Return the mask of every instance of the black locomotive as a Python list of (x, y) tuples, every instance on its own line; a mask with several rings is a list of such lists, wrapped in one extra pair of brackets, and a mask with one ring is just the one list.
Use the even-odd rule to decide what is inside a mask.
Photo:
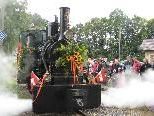
[[(65, 33), (69, 28), (69, 16), (70, 8), (66, 7), (60, 7), (60, 24), (58, 23), (58, 19), (59, 18), (55, 17), (55, 22), (50, 23), (47, 30), (30, 30), (22, 32), (19, 40), (17, 61), (19, 66), (18, 71), (17, 80), (18, 84), (27, 83), (29, 90), (33, 97), (33, 111), (37, 113), (52, 112), (70, 112), (81, 109), (85, 109), (94, 108), (98, 107), (101, 103), (101, 85), (97, 84), (90, 84), (84, 83), (79, 78), (78, 83), (74, 83), (73, 75), (71, 71), (65, 72), (62, 67), (55, 67), (56, 59), (59, 58), (62, 54), (53, 51), (57, 48), (62, 44), (64, 45), (67, 44), (67, 39)], [(70, 70), (72, 69), (67, 68)]]

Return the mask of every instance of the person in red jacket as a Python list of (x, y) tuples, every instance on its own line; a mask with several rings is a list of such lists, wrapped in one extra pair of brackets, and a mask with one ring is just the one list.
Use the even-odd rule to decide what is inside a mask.
[(135, 73), (140, 73), (141, 64), (139, 60), (135, 57), (133, 59), (133, 64), (132, 68)]

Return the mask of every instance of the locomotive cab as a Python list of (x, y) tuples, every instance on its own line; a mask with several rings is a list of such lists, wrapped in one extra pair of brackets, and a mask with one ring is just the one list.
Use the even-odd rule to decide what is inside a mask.
[(28, 80), (29, 77), (30, 79), (30, 72), (35, 65), (36, 65), (36, 62), (38, 62), (37, 64), (39, 64), (40, 61), (41, 63), (41, 57), (39, 52), (41, 52), (41, 48), (40, 48), (47, 39), (47, 35), (46, 30), (26, 30), (28, 31), (21, 32), (18, 45), (17, 61), (18, 69), (17, 78), (17, 82), (20, 84), (26, 84)]

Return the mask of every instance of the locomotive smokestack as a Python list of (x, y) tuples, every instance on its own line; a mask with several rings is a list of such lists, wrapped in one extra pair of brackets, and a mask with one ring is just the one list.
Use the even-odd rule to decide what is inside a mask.
[(50, 22), (48, 25), (48, 37), (55, 36), (57, 33), (58, 35), (58, 18), (55, 14), (55, 21), (54, 22)]
[(60, 39), (63, 39), (63, 35), (65, 31), (69, 29), (69, 18), (70, 8), (68, 7), (60, 7)]

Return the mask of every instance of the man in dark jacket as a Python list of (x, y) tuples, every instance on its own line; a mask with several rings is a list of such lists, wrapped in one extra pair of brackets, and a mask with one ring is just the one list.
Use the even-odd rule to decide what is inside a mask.
[(151, 65), (148, 61), (148, 59), (144, 58), (143, 60), (143, 64), (141, 66), (140, 70), (140, 74), (142, 74), (147, 70), (152, 67), (151, 66)]

